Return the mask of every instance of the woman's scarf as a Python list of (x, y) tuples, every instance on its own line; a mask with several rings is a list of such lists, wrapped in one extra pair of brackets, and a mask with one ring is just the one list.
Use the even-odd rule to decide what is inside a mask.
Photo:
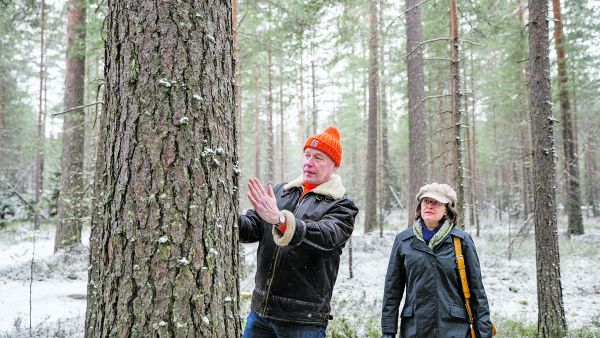
[[(440, 243), (441, 243), (444, 238), (448, 235), (454, 226), (454, 222), (446, 221), (444, 223), (430, 240), (428, 246), (432, 249)], [(413, 223), (413, 231), (418, 239), (425, 242), (422, 232), (421, 218)]]

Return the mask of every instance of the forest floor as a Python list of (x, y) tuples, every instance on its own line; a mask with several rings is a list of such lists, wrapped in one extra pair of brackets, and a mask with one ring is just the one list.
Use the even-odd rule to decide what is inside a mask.
[[(36, 232), (34, 278), (31, 284), (30, 277), (33, 241), (30, 223), (12, 225), (0, 231), (0, 304), (0, 337), (82, 337), (85, 314), (89, 231), (84, 233), (85, 243), (71, 251), (53, 254), (54, 231), (48, 224)], [(473, 236), (482, 266), (482, 272), (494, 322), (500, 327), (498, 337), (532, 337), (537, 327), (537, 299), (534, 231), (512, 250), (512, 257), (508, 261), (508, 223), (482, 222), (480, 237), (475, 237), (475, 229), (467, 229)], [(353, 278), (349, 278), (348, 247), (344, 251), (332, 302), (334, 319), (329, 325), (328, 336), (341, 337), (378, 337), (383, 286), (389, 254), (397, 230), (385, 230), (382, 238), (378, 233), (364, 234), (358, 225), (352, 239), (353, 259)], [(562, 283), (565, 312), (571, 337), (600, 337), (600, 271), (598, 263), (600, 248), (600, 219), (585, 219), (586, 235), (566, 237), (561, 221), (559, 232)], [(244, 244), (245, 272), (240, 282), (241, 292), (247, 295), (253, 290), (257, 244)], [(245, 318), (249, 310), (248, 297), (243, 297), (241, 317)], [(388, 220), (405, 219), (400, 213), (389, 216)], [(30, 305), (32, 316), (32, 331), (28, 331)], [(517, 224), (512, 224), (512, 234), (516, 232)]]

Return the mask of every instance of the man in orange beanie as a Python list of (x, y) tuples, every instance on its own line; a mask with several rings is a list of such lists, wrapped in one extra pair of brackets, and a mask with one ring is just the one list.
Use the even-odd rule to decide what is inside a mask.
[(327, 324), (332, 317), (330, 313), (330, 302), (339, 267), (341, 252), (352, 232), (358, 208), (346, 194), (340, 177), (335, 173), (342, 161), (342, 149), (339, 130), (333, 126), (308, 139), (304, 146), (303, 174), (294, 181), (265, 189), (257, 178), (250, 178), (248, 185), (248, 197), (254, 208), (240, 217), (239, 226), (241, 242), (260, 242), (257, 254), (257, 269), (250, 313), (247, 320), (243, 338), (260, 337), (324, 337)]

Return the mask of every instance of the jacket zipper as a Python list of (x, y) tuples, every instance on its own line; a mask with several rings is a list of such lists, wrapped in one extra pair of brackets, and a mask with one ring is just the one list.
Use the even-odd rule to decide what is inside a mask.
[[(270, 291), (275, 274), (278, 260), (281, 248), (277, 245), (277, 249), (274, 262), (273, 261), (272, 273), (271, 277), (269, 280), (263, 308), (262, 315), (264, 317), (266, 313), (268, 303), (270, 294)], [(303, 195), (299, 200), (294, 209), (293, 214), (295, 214), (304, 199)]]

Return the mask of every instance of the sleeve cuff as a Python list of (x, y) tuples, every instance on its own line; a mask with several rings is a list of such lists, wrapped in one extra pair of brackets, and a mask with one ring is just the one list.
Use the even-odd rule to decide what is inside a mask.
[(273, 226), (272, 231), (273, 236), (275, 243), (279, 246), (287, 246), (291, 241), (294, 235), (296, 228), (295, 216), (290, 212), (284, 209), (282, 212), (286, 219), (286, 223), (285, 232), (282, 234), (278, 231), (276, 226)]

